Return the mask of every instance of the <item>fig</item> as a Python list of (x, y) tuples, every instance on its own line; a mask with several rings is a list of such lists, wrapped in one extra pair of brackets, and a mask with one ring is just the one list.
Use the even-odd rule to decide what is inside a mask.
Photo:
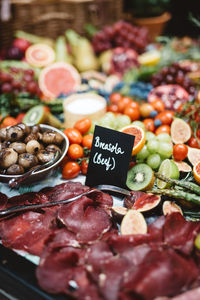
[(113, 206), (111, 212), (112, 210), (112, 214), (115, 219), (119, 221), (121, 221), (124, 216), (125, 216), (128, 211), (129, 210), (125, 207), (117, 206)]
[(187, 157), (189, 161), (193, 166), (199, 161), (200, 161), (200, 149), (188, 147), (188, 152)]
[(191, 172), (192, 170), (191, 166), (185, 162), (183, 161), (174, 161), (174, 162), (177, 166), (180, 172)]
[(140, 212), (146, 212), (153, 209), (154, 208), (159, 205), (160, 201), (161, 201), (161, 197), (157, 195), (153, 195), (153, 194), (148, 193), (146, 194), (145, 194), (136, 201), (135, 202), (132, 208)]
[(124, 202), (124, 206), (129, 209), (131, 209), (136, 201), (141, 197), (146, 194), (144, 193), (146, 192), (136, 191), (131, 191), (130, 194), (130, 196), (125, 197)]
[(121, 225), (121, 233), (122, 235), (141, 234), (146, 234), (147, 232), (147, 224), (144, 217), (140, 212), (136, 210), (130, 209), (124, 217), (123, 217)]
[(189, 125), (183, 120), (179, 118), (175, 118), (171, 125), (171, 138), (173, 143), (176, 144), (181, 143), (185, 143), (190, 139), (191, 135), (191, 129)]
[(183, 214), (182, 209), (175, 203), (171, 201), (165, 201), (163, 204), (163, 209), (162, 207), (163, 213), (165, 216), (169, 214), (171, 214), (175, 212), (179, 212), (182, 216)]

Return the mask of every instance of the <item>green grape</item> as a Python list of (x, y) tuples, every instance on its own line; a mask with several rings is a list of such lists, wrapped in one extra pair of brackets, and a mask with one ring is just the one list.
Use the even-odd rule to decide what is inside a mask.
[(131, 120), (129, 116), (125, 115), (118, 115), (115, 120), (116, 128), (116, 129), (120, 129), (131, 124)]
[(159, 142), (155, 139), (151, 140), (149, 140), (147, 144), (147, 148), (150, 153), (152, 154), (153, 153), (157, 153), (158, 151)]
[(158, 154), (160, 154), (161, 158), (170, 158), (173, 152), (173, 147), (171, 143), (161, 142), (159, 142), (158, 149)]
[(146, 145), (144, 145), (144, 146), (140, 152), (136, 155), (136, 158), (139, 160), (145, 160), (149, 155), (150, 154), (148, 150)]
[(99, 125), (103, 127), (109, 128), (113, 128), (113, 129), (115, 128), (115, 124), (116, 120), (114, 119), (116, 119), (115, 115), (111, 112), (107, 112), (99, 121)]
[(88, 132), (86, 133), (89, 134), (93, 134), (94, 132), (95, 126), (100, 124), (96, 121), (92, 121), (91, 127), (90, 128)]
[(146, 141), (148, 141), (156, 139), (156, 138), (155, 134), (149, 131), (148, 130), (145, 134)]
[(157, 136), (157, 140), (160, 142), (165, 142), (170, 143), (171, 142), (171, 138), (169, 134), (167, 133), (162, 133)]
[(144, 123), (140, 121), (136, 121), (132, 122), (132, 124), (133, 125), (137, 126), (141, 128), (145, 131), (146, 129)]
[(158, 169), (158, 166), (159, 168), (161, 162), (161, 158), (159, 154), (151, 154), (147, 159), (147, 164), (153, 169)]

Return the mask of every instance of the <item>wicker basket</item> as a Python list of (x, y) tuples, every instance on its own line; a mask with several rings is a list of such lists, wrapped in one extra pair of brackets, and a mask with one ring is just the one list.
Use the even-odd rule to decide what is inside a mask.
[(2, 48), (8, 46), (11, 42), (13, 38), (13, 34), (15, 30), (21, 30), (41, 36), (51, 37), (55, 39), (58, 35), (62, 35), (68, 27), (74, 29), (79, 33), (83, 33), (84, 23), (91, 23), (96, 26), (100, 27), (106, 24), (111, 24), (117, 20), (120, 19), (122, 11), (122, 0), (0, 0), (1, 13), (0, 18), (0, 47)]

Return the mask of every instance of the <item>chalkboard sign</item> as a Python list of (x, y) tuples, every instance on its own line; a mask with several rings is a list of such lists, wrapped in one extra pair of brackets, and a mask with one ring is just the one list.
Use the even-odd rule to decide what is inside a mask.
[(93, 141), (88, 168), (86, 179), (86, 185), (91, 186), (91, 187), (100, 184), (109, 184), (114, 185), (120, 187), (126, 187), (126, 179), (133, 146), (135, 137), (131, 135), (120, 132), (99, 126), (95, 126)]

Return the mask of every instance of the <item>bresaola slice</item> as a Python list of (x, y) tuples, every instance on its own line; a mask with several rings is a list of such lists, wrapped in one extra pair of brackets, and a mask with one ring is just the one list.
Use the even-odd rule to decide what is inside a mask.
[(7, 204), (8, 198), (5, 194), (1, 193), (0, 194), (0, 210), (3, 209), (5, 209)]

